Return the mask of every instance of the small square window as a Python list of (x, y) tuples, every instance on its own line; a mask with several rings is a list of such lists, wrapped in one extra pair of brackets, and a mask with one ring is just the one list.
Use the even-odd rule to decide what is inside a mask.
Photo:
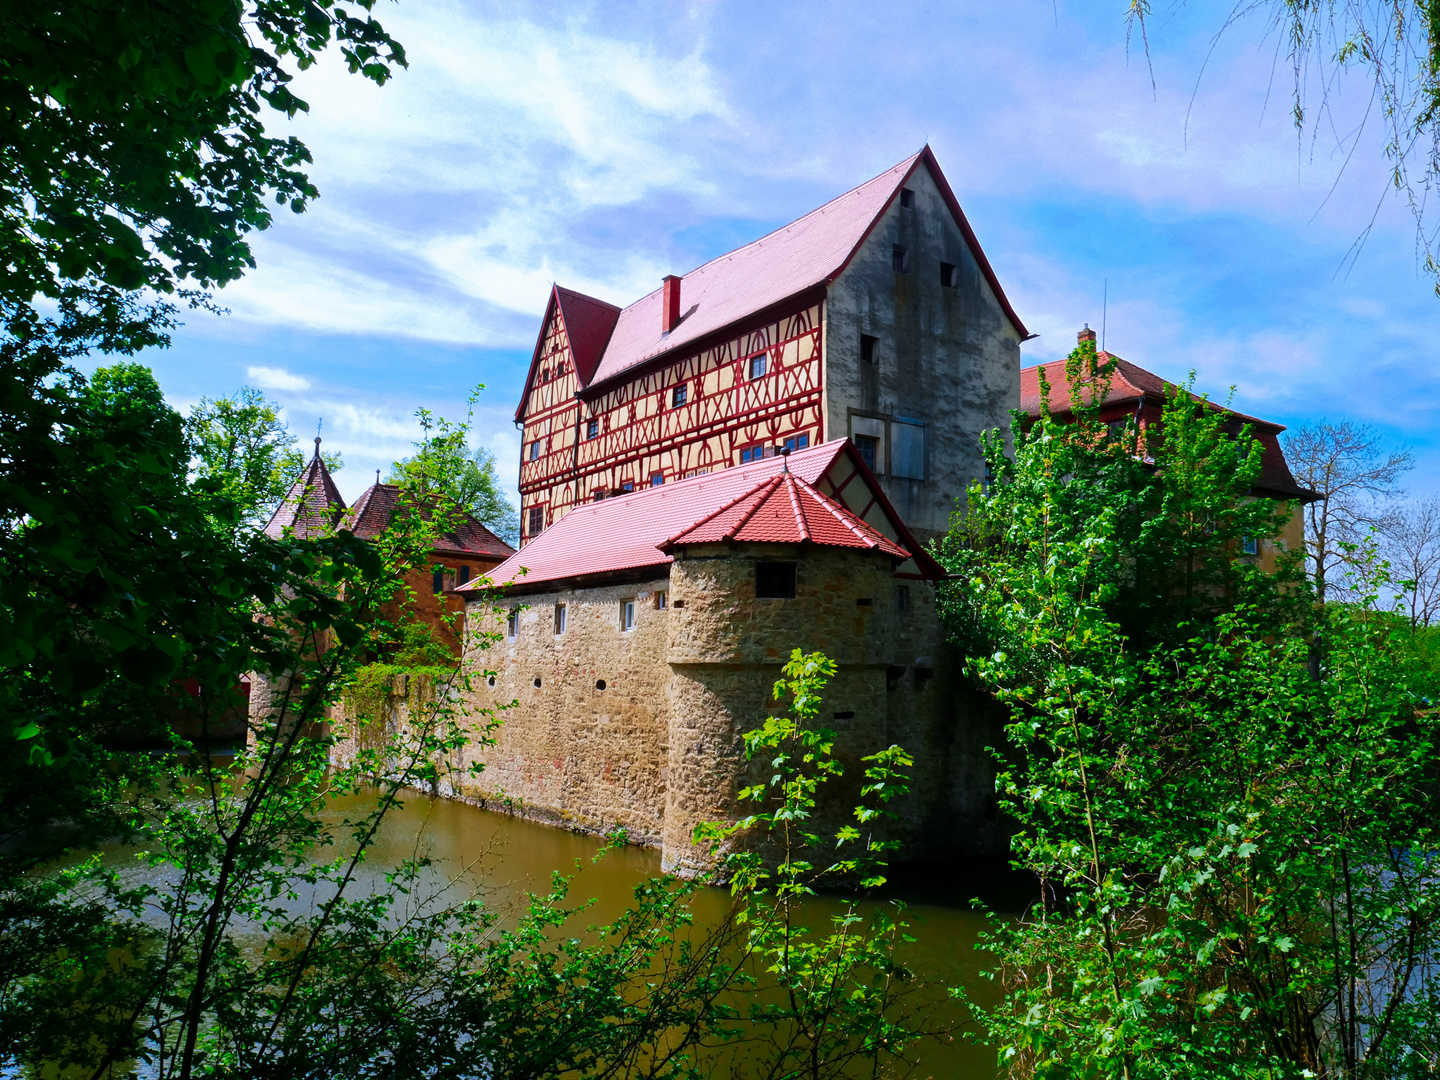
[(900, 205), (904, 208), (913, 208), (914, 202), (914, 194), (913, 190), (906, 188), (902, 188), (900, 192)]
[(907, 612), (911, 610), (911, 601), (910, 588), (907, 584), (896, 587), (896, 610), (902, 612)]
[(948, 288), (956, 288), (958, 285), (958, 271), (956, 265), (943, 262), (940, 265), (940, 278), (942, 286)]
[(758, 562), (756, 566), (756, 598), (794, 598), (796, 594), (796, 563)]
[(894, 245), (892, 248), (892, 268), (895, 273), (903, 274), (908, 273), (908, 253), (906, 248), (901, 245)]
[(567, 605), (563, 603), (556, 603), (554, 611), (554, 633), (557, 635), (562, 634), (566, 631), (567, 621)]
[(681, 385), (673, 388), (671, 398), (672, 407), (678, 407), (683, 406), (686, 402), (688, 389), (686, 385)]
[(528, 535), (533, 538), (541, 533), (544, 527), (544, 508), (541, 506), (534, 506), (529, 509), (528, 514)]
[(540, 441), (536, 440), (531, 443), (529, 449), (529, 460), (537, 460), (540, 454)]
[(878, 338), (868, 335), (861, 334), (861, 359), (864, 364), (875, 364), (877, 361), (876, 350), (878, 343)]
[(593, 418), (588, 420), (586, 428), (586, 439), (592, 439), (597, 438), (599, 433), (599, 423), (597, 418)]
[(635, 609), (636, 605), (634, 600), (625, 600), (620, 602), (620, 630), (624, 632), (633, 630), (635, 626)]
[(658, 487), (663, 485), (664, 481), (663, 473), (659, 472), (653, 472), (650, 477), (650, 487)]
[(621, 485), (620, 490), (623, 492), (630, 492), (634, 490), (634, 485), (633, 481), (624, 481)]
[(853, 441), (862, 459), (871, 472), (876, 472), (877, 455), (879, 442), (878, 437), (862, 435), (853, 436)]
[(654, 595), (655, 599), (654, 604), (656, 610), (666, 610), (668, 601), (667, 592), (663, 590), (657, 590)]
[(749, 378), (753, 380), (763, 377), (766, 373), (767, 367), (766, 361), (767, 359), (766, 355), (762, 353), (750, 358), (748, 364)]
[(520, 617), (520, 608), (513, 608), (508, 612), (506, 633), (509, 638), (513, 639), (517, 637)]

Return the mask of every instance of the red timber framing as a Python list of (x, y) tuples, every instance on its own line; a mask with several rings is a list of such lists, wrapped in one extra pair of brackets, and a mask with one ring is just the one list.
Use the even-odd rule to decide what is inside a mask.
[[(796, 310), (664, 364), (638, 366), (632, 378), (617, 380), (586, 402), (576, 397), (579, 385), (561, 310), (553, 306), (541, 339), (523, 410), (524, 428), (519, 487), (522, 503), (523, 542), (532, 538), (530, 508), (541, 507), (544, 525), (552, 524), (576, 503), (740, 464), (740, 451), (758, 444), (773, 446), (804, 435), (812, 446), (824, 441), (821, 372), (822, 301), (812, 301)], [(752, 359), (764, 356), (764, 374), (751, 378)], [(683, 401), (677, 404), (676, 389), (684, 387)]]

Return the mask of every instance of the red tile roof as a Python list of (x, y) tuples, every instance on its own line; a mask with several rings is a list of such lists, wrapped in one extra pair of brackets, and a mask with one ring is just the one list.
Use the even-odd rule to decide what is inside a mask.
[[(523, 419), (524, 404), (536, 373), (545, 328), (558, 297), (569, 333), (574, 334), (568, 305), (582, 301), (594, 307), (575, 323), (583, 326), (584, 346), (576, 355), (577, 378), (586, 393), (652, 359), (692, 347), (737, 322), (835, 280), (909, 177), (922, 165), (928, 168), (998, 302), (1022, 338), (1029, 336), (1006, 296), (928, 145), (894, 167), (776, 231), (692, 270), (681, 278), (681, 322), (667, 334), (662, 332), (661, 310), (663, 289), (658, 288), (611, 317), (598, 311), (617, 312), (613, 306), (571, 291), (556, 288), (546, 315), (516, 419)], [(597, 365), (591, 367), (589, 358), (597, 340), (604, 348)]]
[[(1285, 430), (1285, 426), (1232, 410), (1210, 401), (1211, 407), (1230, 415), (1242, 423), (1250, 425), (1262, 448), (1262, 470), (1256, 485), (1256, 491), (1309, 502), (1315, 494), (1295, 483), (1277, 436)], [(1176, 386), (1151, 372), (1105, 351), (1096, 351), (1101, 363), (1115, 361), (1109, 390), (1102, 404), (1108, 412), (1143, 404), (1160, 407)], [(1072, 396), (1065, 370), (1065, 361), (1054, 361), (1046, 364), (1023, 368), (1020, 373), (1020, 409), (1034, 418), (1040, 415), (1039, 371), (1043, 368), (1050, 387), (1050, 411), (1061, 418), (1072, 412)]]
[[(493, 584), (532, 585), (667, 565), (673, 560), (661, 547), (753, 495), (781, 473), (786, 458), (774, 457), (705, 475), (575, 507), (488, 575)], [(914, 558), (926, 576), (944, 576), (894, 512), (848, 440), (835, 440), (789, 455), (787, 468), (794, 478), (813, 488), (845, 456), (873, 491), (855, 504), (877, 506), (898, 537), (901, 554)], [(807, 527), (831, 537), (830, 527), (805, 509)], [(846, 511), (846, 518), (859, 519), (854, 513)], [(877, 531), (866, 524), (866, 533)]]
[(315, 452), (301, 477), (293, 484), (265, 527), (264, 532), (271, 537), (280, 538), (288, 528), (295, 536), (306, 537), (331, 529), (346, 506), (320, 456), (321, 439), (317, 436), (315, 440)]
[(814, 543), (822, 546), (845, 547), (882, 551), (903, 560), (910, 558), (907, 551), (795, 474), (786, 471), (759, 482), (756, 486), (660, 545), (666, 552), (675, 547), (732, 541), (760, 543)]
[(556, 285), (554, 289), (554, 297), (564, 325), (580, 385), (587, 385), (593, 377), (619, 318), (621, 309), (611, 304)]
[[(373, 539), (388, 526), (399, 503), (401, 489), (399, 485), (376, 483), (366, 490), (343, 518), (341, 524), (362, 539)], [(433, 549), (436, 553), (466, 556), (490, 557), (500, 561), (513, 554), (514, 550), (476, 519), (467, 515), (455, 529), (438, 540)], [(425, 510), (424, 515), (428, 520), (430, 512)]]

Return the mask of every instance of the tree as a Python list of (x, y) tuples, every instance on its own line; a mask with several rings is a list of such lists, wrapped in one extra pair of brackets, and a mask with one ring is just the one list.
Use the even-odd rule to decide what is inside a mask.
[[(985, 442), (994, 484), (970, 492), (969, 508), (939, 556), (959, 576), (943, 593), (943, 615), (968, 657), (969, 677), (1009, 715), (997, 784), (1002, 809), (1015, 820), (1014, 863), (1037, 876), (1041, 900), (1019, 921), (997, 920), (988, 941), (1003, 991), (998, 1006), (977, 1009), (1004, 1066), (1017, 1077), (1424, 1076), (1440, 1041), (1440, 817), (1434, 782), (1440, 762), (1440, 720), (1427, 705), (1436, 683), (1375, 604), (1387, 581), (1374, 561), (1356, 563), (1361, 602), (1328, 607), (1318, 680), (1310, 675), (1308, 620), (1315, 616), (1303, 578), (1292, 572), (1278, 588), (1238, 555), (1237, 539), (1276, 533), (1285, 510), (1269, 509), (1271, 531), (1247, 498), (1257, 465), (1247, 439), (1227, 434), (1220, 419), (1178, 392), (1167, 403), (1153, 471), (1139, 469), (1106, 438), (1092, 405), (1080, 408), (1076, 424), (1015, 423), (1013, 461), (995, 436)], [(1225, 560), (1233, 567), (1195, 604), (1180, 589), (1195, 565)], [(1140, 574), (1167, 584), (1147, 621), (1133, 618), (1130, 583)], [(1071, 386), (1094, 362), (1081, 348), (1069, 360)], [(1191, 543), (1150, 545), (1147, 528)]]
[(470, 400), (471, 411), (463, 423), (452, 423), (422, 407), (415, 412), (423, 434), (415, 444), (417, 454), (394, 463), (386, 482), (402, 485), (422, 496), (441, 493), (462, 513), (471, 515), (502, 539), (513, 546), (519, 542), (519, 513), (500, 490), (493, 453), (482, 447), (471, 450), (468, 444), (473, 425), (473, 406), (484, 387), (482, 383)]
[(1402, 503), (1387, 516), (1381, 528), (1381, 552), (1388, 561), (1413, 630), (1430, 626), (1440, 615), (1440, 500), (1433, 499)]
[[(307, 461), (296, 447), (297, 441), (279, 418), (279, 405), (266, 400), (261, 390), (245, 386), (233, 396), (215, 399), (202, 398), (191, 410), (186, 419), (187, 434), (196, 458), (197, 475), (220, 482), (220, 491), (234, 502), (242, 519), (249, 527), (263, 527), (288, 490), (303, 472)], [(328, 470), (333, 474), (344, 467), (339, 453), (327, 453), (323, 456)]]
[(1350, 566), (1346, 545), (1356, 551), (1371, 529), (1381, 526), (1386, 512), (1378, 500), (1392, 492), (1400, 476), (1414, 466), (1409, 450), (1387, 451), (1373, 428), (1348, 421), (1333, 423), (1323, 421), (1288, 432), (1283, 439), (1286, 456), (1298, 483), (1321, 497), (1305, 507), (1305, 543), (1317, 601), (1324, 605), (1332, 591), (1344, 585), (1343, 576)]

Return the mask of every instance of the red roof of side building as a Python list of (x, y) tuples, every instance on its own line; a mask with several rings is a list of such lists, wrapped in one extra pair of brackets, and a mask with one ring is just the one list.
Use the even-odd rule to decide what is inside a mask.
[(339, 493), (320, 455), (321, 439), (317, 436), (315, 440), (315, 452), (301, 477), (293, 484), (265, 527), (265, 534), (278, 539), (289, 529), (295, 536), (307, 537), (332, 528), (346, 505)]
[[(681, 321), (667, 334), (662, 332), (662, 288), (620, 310), (609, 326), (598, 363), (592, 368), (576, 353), (577, 375), (585, 395), (641, 364), (682, 350), (693, 349), (729, 326), (827, 284), (838, 277), (906, 181), (922, 165), (928, 168), (999, 304), (1023, 339), (1028, 333), (1011, 306), (928, 145), (890, 169), (776, 231), (690, 271), (681, 278)], [(552, 295), (552, 307), (560, 295), (617, 312), (612, 305), (558, 287)], [(523, 419), (524, 404), (537, 370), (540, 346), (538, 342), (516, 419)], [(586, 338), (585, 356), (601, 334), (602, 321), (597, 314), (594, 335)], [(562, 303), (568, 333), (575, 334)], [(541, 344), (550, 313), (549, 308), (541, 328)]]
[(665, 552), (676, 547), (725, 542), (780, 543), (814, 543), (822, 546), (843, 547), (882, 551), (902, 560), (910, 558), (906, 550), (792, 473), (786, 471), (759, 482), (755, 487), (660, 545)]
[[(775, 457), (598, 502), (578, 505), (490, 573), (489, 583), (535, 590), (571, 580), (667, 566), (673, 559), (663, 548), (672, 543), (704, 543), (712, 528), (717, 538), (735, 523), (724, 514), (742, 504), (769, 503), (768, 495), (795, 490), (772, 483), (785, 469), (814, 494), (800, 510), (813, 537), (840, 538), (831, 525), (824, 524), (816, 498), (830, 504), (824, 511), (849, 522), (846, 545), (867, 546), (879, 536), (896, 549), (882, 549), (913, 561), (916, 576), (935, 579), (945, 575), (905, 527), (848, 440), (835, 440), (783, 457)], [(792, 507), (789, 526), (775, 525), (775, 542), (801, 542)], [(766, 522), (755, 522), (756, 535)]]
[[(1250, 425), (1262, 448), (1262, 469), (1255, 490), (1285, 497), (1311, 501), (1315, 494), (1299, 486), (1294, 479), (1277, 437), (1286, 428), (1282, 425), (1239, 412), (1210, 401), (1211, 407), (1232, 416), (1241, 423)], [(1151, 372), (1105, 351), (1096, 351), (1100, 363), (1115, 362), (1109, 389), (1102, 404), (1109, 409), (1131, 405), (1149, 404), (1160, 407), (1176, 386)], [(1025, 368), (1020, 371), (1020, 409), (1034, 418), (1040, 415), (1039, 373), (1042, 368), (1050, 388), (1049, 408), (1052, 414), (1062, 417), (1072, 413), (1072, 395), (1063, 360)]]
[[(388, 526), (399, 503), (401, 489), (398, 485), (377, 483), (363, 492), (353, 507), (342, 518), (341, 525), (363, 539), (374, 539)], [(434, 552), (462, 556), (488, 557), (500, 561), (515, 553), (512, 548), (477, 520), (467, 514), (455, 530), (438, 539), (433, 548)]]

